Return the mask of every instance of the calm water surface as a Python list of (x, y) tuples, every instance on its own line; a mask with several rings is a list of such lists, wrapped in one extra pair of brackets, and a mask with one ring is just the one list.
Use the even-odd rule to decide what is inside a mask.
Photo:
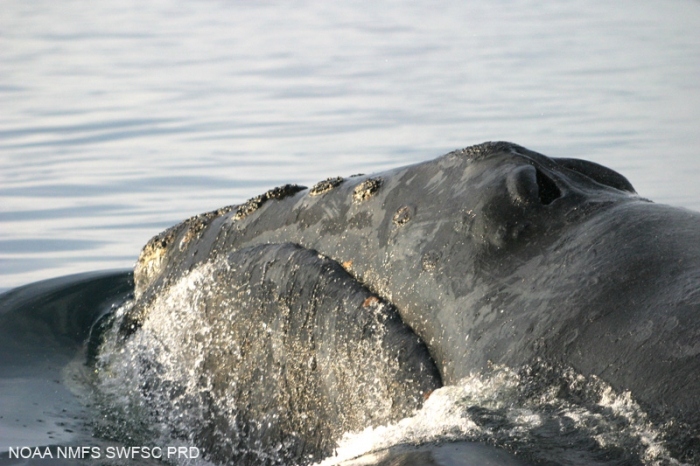
[(700, 211), (700, 3), (696, 0), (633, 1), (603, 2), (505, 0), (490, 2), (309, 2), (163, 1), (141, 2), (7, 0), (0, 13), (0, 290), (67, 273), (132, 266), (142, 245), (157, 232), (189, 216), (241, 201), (288, 181), (310, 185), (325, 177), (380, 170), (432, 158), (453, 149), (489, 140), (509, 140), (552, 156), (588, 158), (625, 173), (643, 197)]

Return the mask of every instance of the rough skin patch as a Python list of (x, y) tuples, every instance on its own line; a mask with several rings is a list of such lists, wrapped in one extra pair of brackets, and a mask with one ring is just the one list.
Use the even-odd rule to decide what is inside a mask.
[(134, 275), (136, 286), (135, 292), (138, 294), (143, 291), (139, 283), (148, 283), (161, 269), (162, 262), (165, 256), (167, 249), (172, 243), (175, 237), (176, 226), (162, 232), (151, 239), (143, 248), (135, 265), (134, 271)]
[(435, 251), (431, 251), (424, 254), (421, 259), (422, 268), (424, 271), (431, 272), (435, 271), (441, 257), (440, 253)]
[(379, 303), (381, 301), (375, 296), (370, 296), (364, 301), (362, 307), (370, 307)]
[(353, 194), (353, 198), (354, 202), (359, 203), (365, 201), (376, 194), (380, 188), (383, 182), (382, 178), (368, 178), (368, 179), (359, 184), (354, 190)]
[(188, 228), (186, 233), (180, 242), (179, 249), (183, 250), (192, 239), (196, 237), (210, 224), (212, 220), (233, 210), (234, 206), (227, 206), (217, 210), (192, 217), (184, 222)]
[(497, 142), (488, 142), (481, 144), (472, 146), (452, 152), (451, 154), (467, 158), (475, 161), (499, 152), (511, 152), (520, 149), (527, 152), (527, 150), (515, 144), (499, 141)]
[(397, 225), (402, 226), (412, 219), (414, 209), (410, 206), (406, 205), (398, 209), (396, 213), (393, 218), (393, 222)]
[(191, 241), (197, 238), (204, 229), (216, 218), (233, 210), (236, 206), (226, 206), (213, 211), (194, 216), (175, 226), (168, 229), (152, 238), (144, 247), (141, 252), (134, 269), (135, 289), (136, 294), (140, 295), (147, 284), (158, 275), (164, 266), (168, 249), (174, 242), (181, 232), (186, 231), (179, 242), (179, 250), (184, 250)]
[(309, 193), (311, 196), (315, 196), (323, 194), (333, 189), (341, 184), (345, 180), (341, 177), (335, 177), (333, 178), (328, 178), (325, 180), (319, 182), (312, 187)]
[(263, 194), (250, 199), (244, 204), (238, 206), (237, 211), (232, 220), (239, 220), (244, 218), (258, 209), (266, 202), (271, 199), (282, 199), (308, 188), (295, 184), (287, 184), (273, 189), (272, 189)]

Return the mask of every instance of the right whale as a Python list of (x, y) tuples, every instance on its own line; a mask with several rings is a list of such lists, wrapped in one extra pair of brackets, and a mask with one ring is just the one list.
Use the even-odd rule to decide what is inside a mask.
[[(135, 304), (119, 325), (121, 338), (128, 340), (148, 321), (154, 301), (165, 299), (175, 283), (197, 267), (235, 253), (247, 255), (248, 248), (290, 244), (341, 265), (353, 278), (398, 310), (401, 319), (425, 344), (445, 385), (498, 365), (518, 369), (525, 367), (570, 367), (582, 375), (599, 377), (620, 392), (629, 391), (654, 420), (679, 434), (674, 450), (685, 461), (699, 461), (700, 417), (700, 213), (659, 204), (640, 198), (625, 177), (598, 164), (576, 159), (550, 158), (511, 143), (499, 142), (468, 147), (430, 161), (368, 176), (329, 179), (310, 190), (294, 186), (273, 190), (246, 203), (195, 217), (162, 233), (146, 245), (135, 268)], [(415, 390), (435, 383), (435, 376), (427, 371), (422, 380), (417, 371)], [(216, 283), (216, 273), (197, 286)], [(229, 293), (219, 285), (217, 293)]]

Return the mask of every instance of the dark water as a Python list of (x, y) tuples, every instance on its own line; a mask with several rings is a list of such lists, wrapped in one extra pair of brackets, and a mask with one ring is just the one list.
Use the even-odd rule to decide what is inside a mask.
[(489, 2), (345, 2), (341, 4), (213, 1), (194, 2), (18, 1), (3, 2), (0, 17), (0, 290), (71, 273), (132, 265), (142, 245), (158, 231), (196, 213), (239, 202), (282, 182), (312, 183), (329, 176), (369, 172), (432, 158), (449, 150), (489, 140), (510, 140), (551, 156), (584, 157), (607, 165), (627, 175), (643, 197), (699, 210), (700, 138), (700, 4), (696, 0), (591, 2), (518, 0)]
[(25, 446), (30, 447), (69, 444), (94, 444), (88, 423), (91, 418), (85, 402), (77, 399), (65, 371), (83, 351), (83, 344), (89, 335), (92, 324), (100, 315), (109, 312), (114, 304), (123, 301), (133, 290), (132, 274), (124, 270), (81, 274), (44, 281), (15, 289), (0, 295), (0, 418), (0, 461), (6, 460), (9, 447)]
[[(138, 2), (9, 0), (0, 12), (0, 291), (72, 273), (131, 268), (143, 244), (159, 231), (192, 215), (241, 201), (287, 181), (309, 185), (329, 176), (371, 172), (432, 158), (447, 151), (487, 140), (510, 140), (551, 156), (587, 158), (624, 173), (643, 197), (696, 210), (700, 209), (700, 80), (700, 3), (694, 0), (591, 2), (514, 0), (477, 3), (459, 2), (256, 2), (206, 1)], [(3, 411), (12, 404), (23, 428), (4, 422), (0, 438), (33, 444), (85, 441), (89, 412), (78, 406), (62, 382), (92, 319), (125, 294), (124, 274), (88, 275), (73, 295), (73, 277), (4, 295), (3, 310), (15, 309), (16, 299), (37, 303), (36, 309), (72, 309), (86, 321), (59, 323), (35, 314), (25, 321), (3, 317)], [(514, 431), (536, 433), (552, 411), (580, 420), (580, 432), (602, 409), (613, 413), (608, 430), (584, 431), (582, 439), (598, 436), (611, 444), (634, 442), (646, 445), (639, 457), (650, 461), (670, 461), (635, 405), (622, 394), (609, 393), (600, 407), (564, 405), (546, 396), (514, 410), (502, 403), (517, 396), (518, 375), (505, 370), (444, 392), (425, 410), (401, 425), (348, 438), (340, 453), (347, 456), (407, 441), (426, 441), (448, 435), (477, 440)], [(483, 421), (485, 413), (466, 413), (458, 408), (468, 402), (485, 408), (486, 418), (507, 420), (495, 426)], [(28, 360), (14, 359), (20, 348)], [(621, 422), (629, 431), (614, 433)]]

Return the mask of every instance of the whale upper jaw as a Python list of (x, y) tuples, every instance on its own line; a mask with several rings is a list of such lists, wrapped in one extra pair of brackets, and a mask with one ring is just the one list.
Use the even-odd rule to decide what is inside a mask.
[[(650, 202), (638, 196), (629, 181), (614, 171), (586, 160), (550, 158), (508, 142), (482, 144), (450, 153), (433, 160), (372, 175), (322, 180), (309, 190), (291, 184), (273, 189), (244, 203), (193, 217), (156, 236), (145, 246), (135, 270), (136, 302), (119, 330), (126, 340), (148, 319), (152, 303), (194, 269), (233, 253), (269, 244), (289, 245), (316, 252), (336, 264), (380, 299), (395, 306), (401, 318), (425, 344), (444, 384), (450, 384), (498, 363), (515, 369), (539, 359), (573, 367), (584, 376), (601, 376), (618, 391), (629, 391), (660, 420), (678, 418), (700, 430), (700, 379), (700, 353), (695, 342), (700, 332), (700, 291), (700, 214)], [(683, 388), (670, 390), (679, 379), (682, 373)]]

